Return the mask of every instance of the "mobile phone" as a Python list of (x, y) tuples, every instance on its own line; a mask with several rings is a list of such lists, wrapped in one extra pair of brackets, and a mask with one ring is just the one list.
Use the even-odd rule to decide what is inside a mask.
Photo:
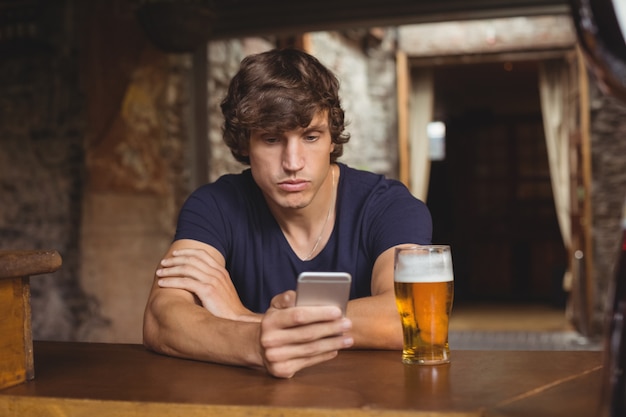
[(298, 276), (296, 305), (301, 306), (323, 306), (332, 305), (340, 307), (345, 317), (347, 303), (349, 298), (351, 282), (352, 279), (350, 274), (345, 272), (303, 272)]

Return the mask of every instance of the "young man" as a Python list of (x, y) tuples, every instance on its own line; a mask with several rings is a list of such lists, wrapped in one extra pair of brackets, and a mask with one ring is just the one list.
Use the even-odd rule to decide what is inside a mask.
[[(260, 368), (277, 377), (289, 378), (303, 368), (331, 359), (343, 348), (402, 349), (402, 331), (394, 297), (393, 276), (393, 247), (408, 243), (429, 244), (431, 239), (431, 217), (425, 205), (413, 197), (401, 183), (336, 162), (350, 136), (344, 132), (344, 115), (338, 94), (339, 84), (335, 76), (312, 56), (296, 50), (275, 50), (244, 58), (221, 106), (225, 118), (224, 139), (236, 159), (250, 167), (238, 175), (227, 175), (194, 191), (181, 210), (175, 239), (158, 268), (146, 308), (144, 320), (144, 344), (155, 351), (179, 357)], [(342, 271), (351, 273), (353, 280), (346, 318), (338, 307), (295, 307), (295, 290), (298, 273), (305, 271)]]

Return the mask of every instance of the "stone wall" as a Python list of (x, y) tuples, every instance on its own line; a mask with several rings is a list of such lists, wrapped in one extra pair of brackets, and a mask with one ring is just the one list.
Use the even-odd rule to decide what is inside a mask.
[(148, 45), (140, 54), (133, 69), (118, 108), (97, 141), (90, 141), (86, 146), (86, 170), (88, 177), (84, 188), (80, 232), (80, 264), (79, 277), (82, 287), (98, 301), (98, 311), (102, 319), (83, 326), (80, 335), (81, 340), (104, 342), (141, 342), (143, 312), (156, 267), (172, 240), (178, 208), (188, 193), (189, 174), (185, 156), (188, 143), (189, 119), (187, 115), (191, 99), (186, 87), (191, 73), (190, 57), (178, 55), (167, 56)]
[(311, 34), (312, 53), (338, 75), (341, 85), (340, 92), (344, 109), (346, 114), (347, 130), (351, 135), (351, 139), (344, 147), (344, 156), (340, 160), (355, 168), (368, 170), (397, 178), (398, 174), (397, 139), (398, 141), (397, 117), (395, 55), (396, 32), (392, 29), (386, 29), (370, 44), (365, 43), (369, 38), (367, 32), (318, 32)]
[(124, 1), (91, 3), (84, 11), (80, 3), (59, 0), (49, 2), (38, 17), (38, 37), (34, 42), (0, 50), (0, 226), (0, 249), (55, 249), (62, 255), (63, 263), (60, 271), (31, 279), (33, 335), (35, 339), (140, 342), (142, 314), (155, 266), (172, 237), (177, 208), (188, 193), (186, 163), (183, 153), (188, 133), (190, 58), (183, 55), (167, 55), (156, 50), (144, 40), (131, 12)]
[(623, 207), (626, 202), (626, 104), (609, 95), (603, 94), (594, 84), (591, 77), (590, 102), (591, 142), (592, 158), (592, 188), (591, 192), (593, 225), (592, 230), (595, 284), (593, 291), (595, 304), (593, 321), (596, 326), (603, 324), (604, 314), (611, 301), (608, 297), (610, 284), (615, 277), (615, 268), (620, 247), (621, 233), (620, 221)]
[(214, 181), (221, 175), (225, 173), (237, 173), (246, 167), (234, 159), (229, 148), (222, 142), (222, 127), (223, 119), (220, 107), (220, 103), (224, 97), (230, 80), (238, 70), (241, 60), (248, 55), (265, 51), (274, 47), (274, 43), (268, 40), (259, 38), (245, 38), (220, 41), (209, 42), (208, 49), (208, 110), (209, 130), (208, 135), (210, 154), (208, 160), (210, 181)]
[(97, 300), (89, 295), (80, 285), (79, 275), (80, 257), (79, 242), (84, 176), (84, 154), (83, 141), (85, 130), (84, 98), (79, 86), (78, 59), (69, 30), (58, 18), (63, 9), (59, 2), (51, 2), (47, 7), (49, 21), (39, 29), (41, 38), (31, 45), (0, 57), (0, 249), (55, 249), (63, 256), (63, 266), (58, 272), (35, 277), (31, 280), (33, 331), (37, 338), (70, 340), (79, 337), (78, 329), (85, 323), (98, 318)]

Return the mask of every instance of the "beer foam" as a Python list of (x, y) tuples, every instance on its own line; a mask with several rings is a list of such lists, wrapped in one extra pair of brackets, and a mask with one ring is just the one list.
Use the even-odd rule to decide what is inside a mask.
[(452, 266), (449, 254), (431, 254), (427, 256), (416, 256), (406, 255), (398, 257), (394, 273), (394, 280), (397, 282), (421, 282), (425, 283), (440, 282), (448, 282), (453, 281), (453, 273)]

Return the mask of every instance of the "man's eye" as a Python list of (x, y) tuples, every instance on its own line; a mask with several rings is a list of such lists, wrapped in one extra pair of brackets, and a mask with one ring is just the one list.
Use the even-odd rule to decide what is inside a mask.
[(314, 141), (318, 139), (320, 137), (317, 135), (307, 135), (306, 137), (305, 135), (305, 140), (308, 141)]
[(272, 144), (279, 142), (279, 139), (275, 137), (266, 137), (263, 139), (265, 143)]

